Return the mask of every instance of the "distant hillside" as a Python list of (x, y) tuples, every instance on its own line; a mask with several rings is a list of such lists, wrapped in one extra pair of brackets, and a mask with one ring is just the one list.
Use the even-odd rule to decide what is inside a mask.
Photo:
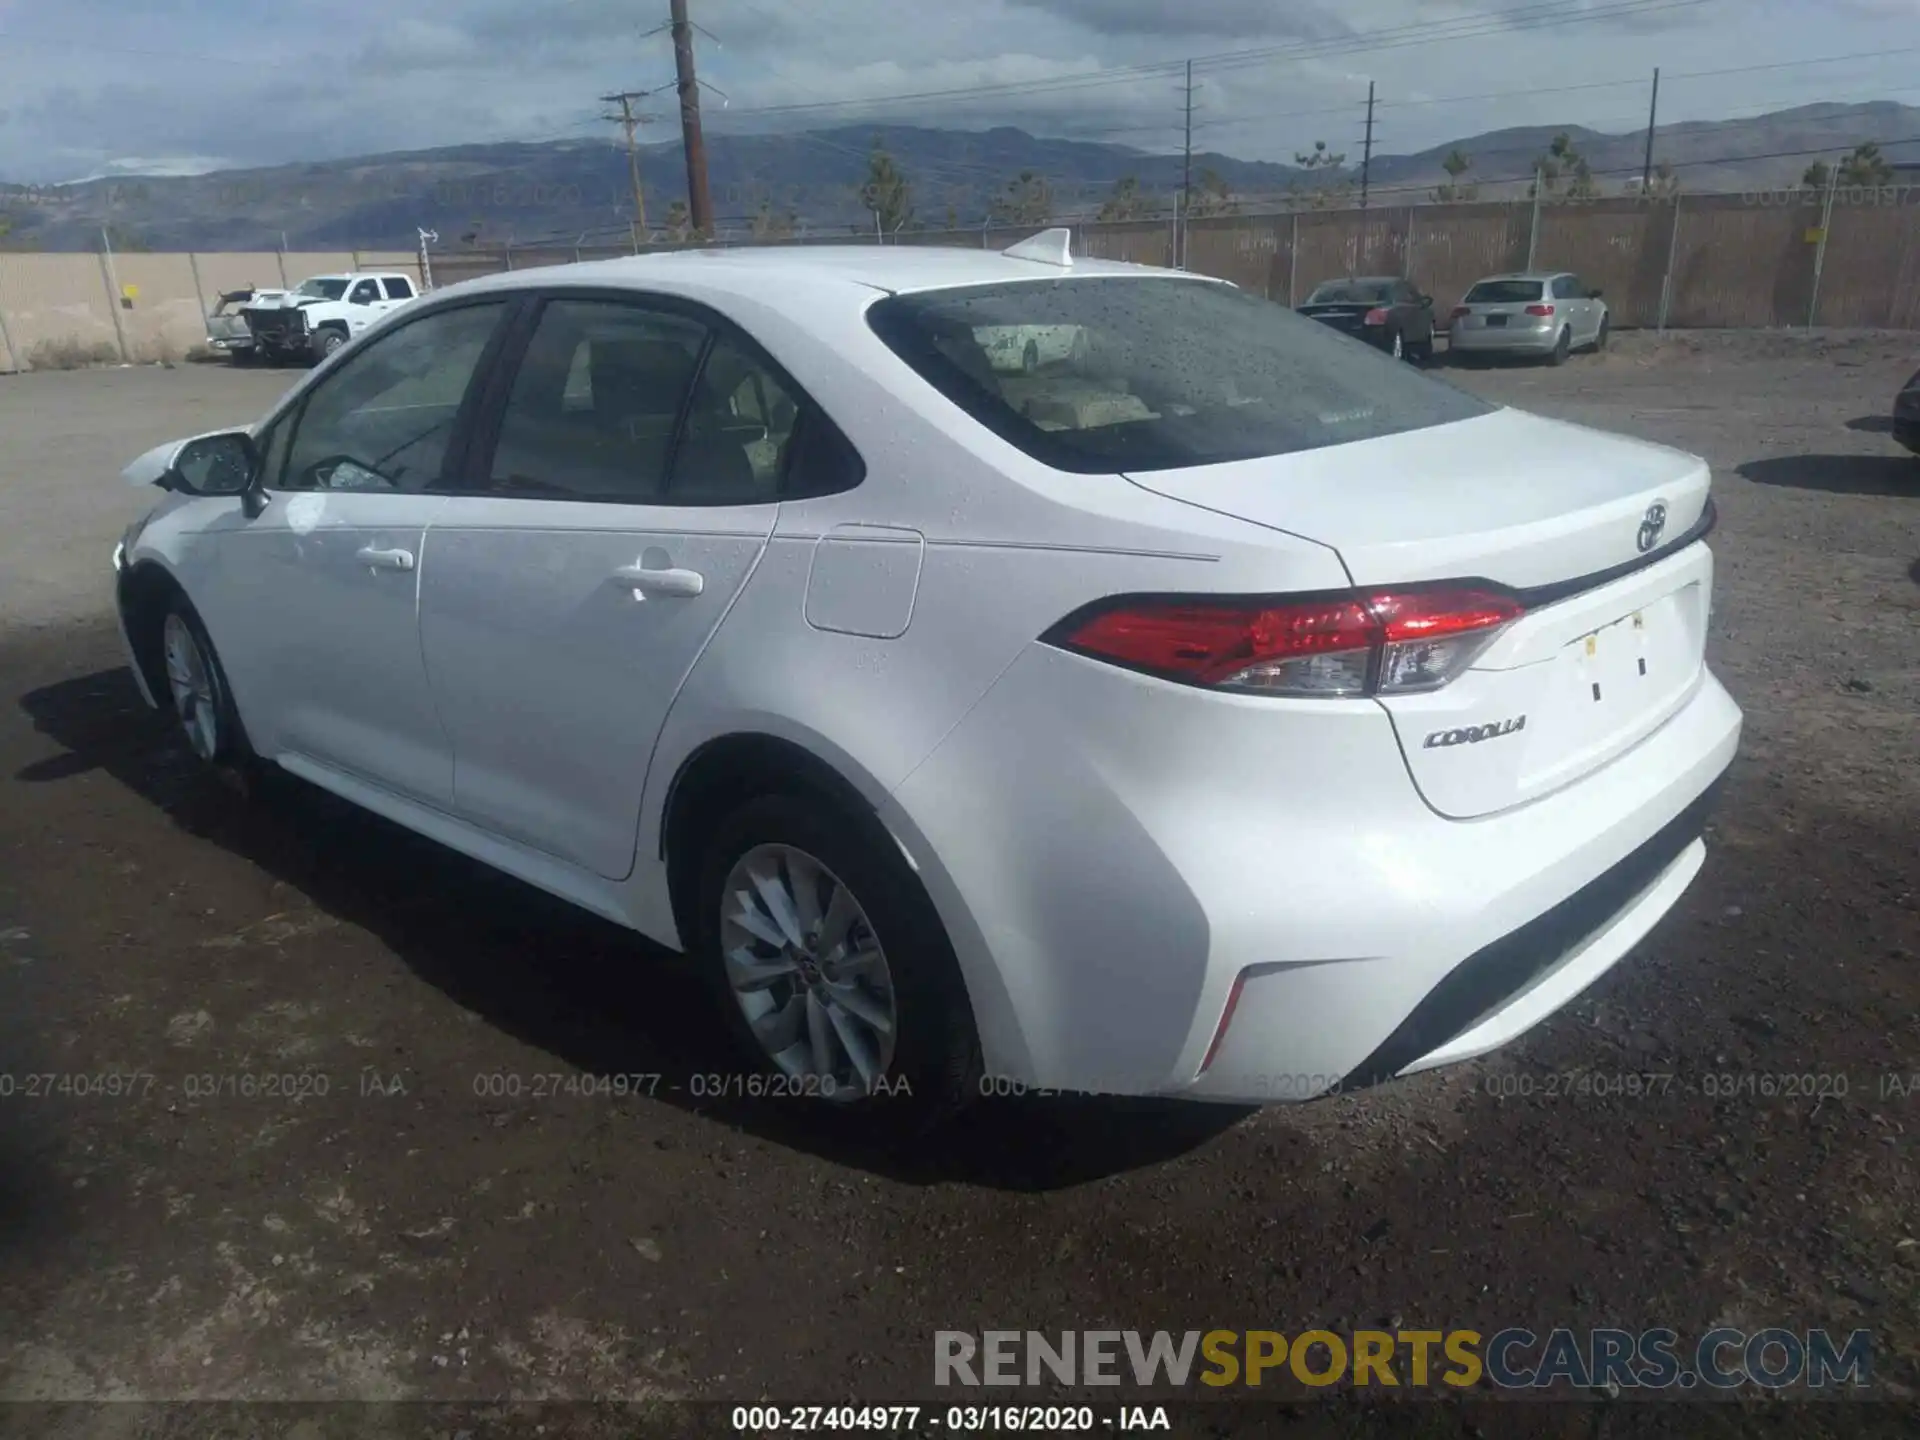
[[(597, 140), (468, 146), (193, 176), (113, 177), (54, 187), (0, 186), (0, 248), (94, 249), (104, 226), (122, 248), (195, 250), (289, 248), (412, 248), (418, 226), (439, 232), (441, 247), (623, 235), (634, 211), (624, 151)], [(1026, 171), (1045, 179), (1055, 217), (1090, 217), (1124, 177), (1137, 180), (1141, 213), (1162, 213), (1179, 185), (1182, 159), (1110, 144), (1038, 137), (1010, 127), (977, 132), (892, 125), (851, 126), (790, 135), (713, 135), (709, 141), (711, 186), (722, 230), (745, 236), (758, 216), (805, 232), (842, 234), (873, 224), (858, 195), (876, 137), (911, 182), (915, 225), (932, 228), (981, 225), (1010, 181)], [(1920, 162), (1920, 108), (1878, 101), (1860, 105), (1815, 104), (1752, 119), (1661, 126), (1655, 151), (1690, 192), (1790, 186), (1813, 160), (1843, 154), (1865, 139), (1880, 141), (1889, 160)], [(1442, 164), (1456, 148), (1473, 162), (1463, 178), (1485, 199), (1523, 192), (1533, 163), (1563, 130), (1606, 193), (1616, 193), (1639, 172), (1645, 134), (1608, 135), (1578, 127), (1540, 126), (1487, 132), (1409, 155), (1376, 156), (1370, 179), (1375, 204), (1415, 203), (1448, 179)], [(1358, 156), (1349, 148), (1346, 166), (1317, 172), (1210, 153), (1195, 156), (1195, 168), (1244, 208), (1280, 207), (1304, 190), (1353, 182)], [(641, 167), (649, 220), (657, 229), (686, 190), (681, 150), (677, 144), (645, 148)]]

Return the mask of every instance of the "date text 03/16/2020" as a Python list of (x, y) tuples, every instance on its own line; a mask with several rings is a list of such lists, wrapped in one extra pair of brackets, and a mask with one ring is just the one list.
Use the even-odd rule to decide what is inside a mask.
[(1166, 1406), (1136, 1405), (1109, 1408), (1084, 1405), (968, 1405), (943, 1407), (869, 1405), (821, 1406), (734, 1406), (730, 1426), (740, 1434), (840, 1433), (845, 1432), (920, 1434), (941, 1430), (962, 1434), (995, 1433), (1068, 1433), (1168, 1431), (1173, 1428)]

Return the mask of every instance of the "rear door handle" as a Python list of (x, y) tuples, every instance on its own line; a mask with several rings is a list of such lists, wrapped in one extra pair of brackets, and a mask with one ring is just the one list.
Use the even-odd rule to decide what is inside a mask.
[(384, 549), (373, 547), (359, 549), (355, 557), (361, 562), (374, 569), (401, 571), (412, 571), (415, 563), (413, 552), (403, 549)]
[(661, 597), (690, 598), (699, 596), (704, 590), (704, 577), (698, 572), (686, 569), (672, 568), (657, 569), (634, 565), (621, 567), (614, 572), (612, 578), (614, 582), (631, 587), (643, 597)]

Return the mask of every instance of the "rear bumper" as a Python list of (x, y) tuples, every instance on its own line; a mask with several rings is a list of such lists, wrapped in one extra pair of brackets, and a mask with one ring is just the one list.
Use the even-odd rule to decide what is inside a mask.
[(1456, 326), (1449, 331), (1449, 348), (1455, 352), (1474, 353), (1546, 354), (1553, 350), (1560, 332), (1560, 327), (1550, 326), (1538, 329), (1507, 327), (1493, 329), (1479, 328), (1467, 329)]
[(1532, 802), (1477, 821), (1445, 820), (1421, 801), (1396, 753), (1389, 719), (1373, 704), (1203, 695), (1035, 645), (897, 792), (892, 819), (945, 920), (972, 997), (989, 1073), (1031, 1086), (1254, 1103), (1311, 1099), (1341, 1088), (1467, 1058), (1504, 1043), (1576, 996), (1635, 946), (1678, 899), (1702, 863), (1702, 799), (1734, 758), (1742, 725), (1739, 709), (1709, 672), (1665, 724), (1590, 776)]

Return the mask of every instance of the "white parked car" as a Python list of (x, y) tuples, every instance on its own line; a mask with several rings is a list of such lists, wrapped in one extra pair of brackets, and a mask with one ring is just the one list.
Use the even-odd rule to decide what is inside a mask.
[[(1702, 661), (1713, 573), (1708, 466), (1693, 456), (1496, 407), (1220, 281), (1069, 257), (1057, 239), (1002, 254), (911, 247), (690, 252), (503, 274), (451, 287), (390, 319), (303, 380), (257, 426), (159, 447), (124, 477), (168, 492), (115, 551), (118, 603), (135, 676), (207, 761), (271, 764), (674, 948), (706, 967), (748, 1063), (867, 1115), (921, 1114), (1008, 1085), (1250, 1101), (1302, 1099), (1486, 1052), (1568, 1002), (1642, 940), (1700, 869), (1706, 798), (1736, 751), (1742, 715)], [(1085, 327), (1099, 372), (1039, 380), (996, 373), (979, 334), (1017, 325)]]
[(1089, 332), (1081, 325), (1011, 325), (981, 327), (975, 335), (996, 370), (1034, 374), (1043, 366), (1069, 360), (1083, 363), (1089, 354)]
[(270, 362), (323, 360), (382, 317), (419, 297), (418, 287), (412, 278), (402, 273), (374, 272), (311, 277), (292, 291), (264, 292), (241, 311), (259, 358)]

